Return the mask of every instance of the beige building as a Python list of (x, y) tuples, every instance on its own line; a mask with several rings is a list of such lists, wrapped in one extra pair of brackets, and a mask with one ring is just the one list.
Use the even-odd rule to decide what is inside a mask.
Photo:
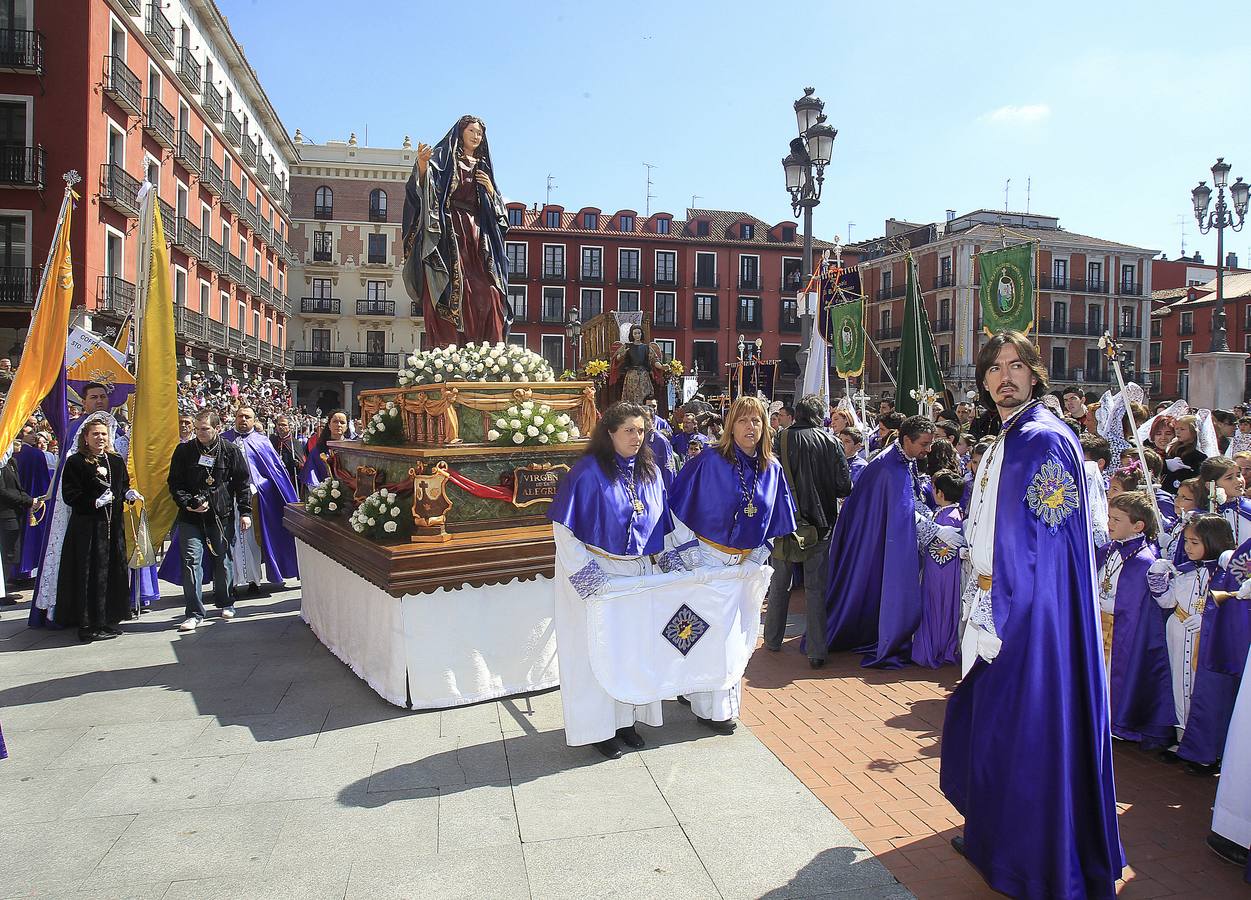
[(403, 255), (401, 233), (405, 186), (417, 154), (407, 137), (401, 149), (361, 147), (354, 134), (345, 142), (310, 143), (297, 129), (294, 140), (300, 158), (291, 171), (292, 232), (290, 244), (298, 261), (291, 267), (290, 288), (295, 315), (290, 331), (290, 369), (287, 375), (299, 406), (327, 411), (338, 408), (354, 411), (358, 391), (395, 385), (397, 371), (407, 354), (420, 346), (423, 332), (420, 315), (404, 289), (402, 274)]

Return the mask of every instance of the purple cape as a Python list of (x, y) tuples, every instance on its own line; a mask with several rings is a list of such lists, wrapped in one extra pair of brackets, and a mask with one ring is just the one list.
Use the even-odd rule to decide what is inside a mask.
[(673, 461), (674, 453), (668, 439), (660, 430), (656, 429), (649, 433), (647, 441), (652, 451), (655, 463), (660, 470), (666, 490), (671, 486), (674, 475), (675, 466)]
[(1023, 410), (1002, 439), (1003, 462), (997, 496), (991, 595), (994, 626), (1003, 646), (991, 664), (979, 659), (950, 696), (942, 734), (940, 788), (965, 819), (965, 854), (992, 888), (1017, 898), (1112, 898), (1124, 861), (1119, 843), (1112, 764), (1111, 735), (1082, 452), (1074, 433), (1040, 403)]
[(917, 488), (909, 462), (896, 445), (879, 454), (867, 465), (839, 515), (830, 542), (826, 600), (828, 612), (827, 639), (829, 650), (848, 650), (864, 653), (863, 667), (900, 668), (910, 662), (911, 643), (922, 617), (920, 566), (915, 518)]
[(856, 484), (860, 475), (869, 463), (862, 456), (856, 455), (848, 459), (851, 481), (853, 486)]
[[(1177, 754), (1183, 759), (1203, 765), (1211, 765), (1221, 758), (1251, 643), (1251, 602), (1231, 599), (1219, 604), (1209, 598), (1202, 614), (1197, 664), (1188, 718)], [(1213, 572), (1209, 587), (1214, 590), (1238, 591), (1239, 578), (1208, 563)]]
[[(735, 447), (736, 463), (732, 464), (717, 450), (710, 447), (688, 462), (674, 479), (669, 493), (672, 513), (698, 536), (725, 546), (741, 550), (753, 550), (780, 536), (792, 533), (796, 528), (794, 506), (779, 463), (772, 458), (756, 479), (752, 500), (757, 510), (754, 516), (745, 515), (741, 473), (749, 473), (757, 461)], [(745, 475), (749, 485), (751, 475)]]
[[(32, 577), (38, 569), (42, 558), (50, 518), (46, 515), (50, 510), (50, 504), (38, 525), (30, 526), (28, 514), (19, 511), (21, 542), (21, 552), (16, 573), (18, 580)], [(37, 447), (22, 444), (15, 456), (17, 469), (22, 489), (32, 497), (37, 498), (47, 494), (51, 481), (47, 458)]]
[(679, 458), (685, 459), (692, 441), (697, 442), (704, 445), (705, 450), (710, 443), (707, 437), (697, 432), (692, 434), (688, 434), (683, 431), (675, 432), (670, 440), (673, 451)]
[(242, 437), (242, 451), (249, 468), (252, 482), (257, 492), (254, 496), (254, 505), (258, 514), (256, 538), (265, 560), (267, 578), (275, 584), (290, 578), (299, 578), (294, 538), (283, 526), (283, 512), (286, 504), (299, 502), (296, 491), (277, 453), (266, 436), (256, 431), (243, 437), (232, 428), (222, 433), (222, 440), (235, 444)]
[(319, 437), (310, 438), (306, 446), (306, 455), (299, 475), (300, 481), (308, 487), (314, 487), (321, 483), (330, 476), (329, 466), (321, 459), (321, 455), (325, 450)]
[(1100, 572), (1114, 548), (1124, 560), (1117, 582), (1109, 679), (1112, 733), (1121, 739), (1141, 742), (1147, 746), (1169, 746), (1173, 742), (1176, 719), (1164, 625), (1170, 612), (1161, 610), (1148, 589), (1147, 570), (1157, 558), (1153, 547), (1143, 536), (1124, 543), (1110, 542), (1096, 552), (1096, 562)]
[[(921, 582), (923, 608), (920, 624), (915, 635), (911, 652), (913, 663), (927, 667), (936, 668), (957, 662), (959, 657), (958, 629), (961, 611), (961, 565), (958, 551), (936, 539), (923, 551)], [(938, 524), (961, 528), (963, 517), (955, 505), (938, 510), (934, 520)]]
[[(582, 456), (560, 482), (556, 496), (546, 513), (549, 519), (568, 528), (580, 542), (618, 556), (634, 556), (655, 554), (664, 550), (664, 537), (672, 530), (666, 493), (659, 474), (649, 482), (635, 481), (635, 492), (644, 505), (644, 513), (634, 514), (624, 477), (609, 478), (593, 456)], [(618, 465), (631, 472), (635, 461), (616, 457)]]

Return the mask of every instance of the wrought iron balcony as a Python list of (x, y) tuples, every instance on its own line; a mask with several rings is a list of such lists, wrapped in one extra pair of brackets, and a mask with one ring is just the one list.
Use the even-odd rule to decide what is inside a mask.
[(566, 280), (566, 271), (564, 267), (554, 268), (549, 268), (545, 266), (542, 272), (541, 280), (545, 282), (562, 282)]
[(253, 231), (260, 231), (260, 222), (258, 205), (245, 197), (244, 200), (244, 207), (243, 212)]
[(229, 327), (227, 329), (227, 348), (232, 351), (237, 352), (242, 352), (244, 333), (238, 329)]
[(133, 16), (140, 16), (142, 12), (140, 0), (119, 0), (123, 9)]
[(0, 306), (13, 306), (32, 307), (34, 300), (34, 287), (32, 281), (32, 269), (28, 267), (12, 267), (0, 267)]
[(943, 318), (935, 321), (932, 326), (932, 333), (937, 334), (948, 333), (953, 332), (954, 324), (953, 319), (949, 318)]
[(243, 200), (241, 187), (231, 182), (225, 182), (225, 189), (222, 199), (226, 206), (237, 216), (241, 216), (243, 211)]
[(1123, 339), (1127, 339), (1140, 340), (1143, 336), (1142, 327), (1140, 326), (1121, 324), (1117, 330), (1117, 337)]
[(897, 340), (902, 338), (902, 325), (894, 326), (880, 327), (874, 331), (874, 340)]
[(333, 217), (333, 204), (329, 205), (315, 205), (314, 208), (313, 217), (317, 219), (329, 219)]
[(144, 129), (163, 147), (170, 149), (174, 148), (176, 128), (173, 115), (161, 104), (158, 98), (150, 97), (146, 100), (147, 112), (144, 122)]
[(379, 368), (397, 370), (399, 366), (399, 354), (382, 352), (350, 352), (350, 367), (355, 368)]
[(356, 316), (394, 316), (395, 312), (395, 301), (389, 300), (356, 300)]
[(906, 282), (905, 284), (894, 285), (884, 288), (880, 288), (876, 293), (876, 299), (880, 301), (900, 298), (905, 296), (907, 292)]
[(293, 368), (344, 368), (344, 352), (340, 351), (313, 350), (296, 350), (294, 353)]
[(259, 293), (259, 275), (257, 271), (250, 267), (244, 266), (244, 283), (248, 290), (255, 294)]
[(637, 285), (641, 283), (640, 273), (636, 271), (630, 271), (620, 272), (619, 270), (617, 283), (625, 285)]
[(177, 131), (174, 159), (178, 162), (189, 172), (195, 174), (200, 174), (202, 158), (202, 148), (186, 129)]
[(368, 216), (370, 222), (378, 222), (383, 223), (388, 221), (388, 209), (384, 206), (370, 205)]
[(103, 275), (98, 277), (96, 298), (97, 302), (97, 312), (113, 314), (120, 318), (133, 313), (135, 301), (135, 285), (115, 275)]
[(190, 256), (199, 257), (202, 252), (202, 234), (201, 229), (184, 216), (178, 216), (170, 227), (170, 233), (173, 245), (183, 250)]
[(780, 291), (784, 293), (799, 292), (803, 286), (802, 274), (796, 273), (784, 274), (780, 280)]
[(175, 328), (177, 336), (185, 341), (201, 342), (205, 339), (206, 324), (204, 315), (181, 305), (175, 305), (174, 309), (175, 319)]
[(30, 30), (0, 29), (0, 71), (4, 71), (44, 75), (44, 37), (41, 32)]
[(45, 186), (46, 154), (42, 147), (9, 146), (0, 148), (0, 185), (19, 188), (30, 188), (41, 191)]
[(137, 115), (142, 114), (142, 92), (139, 78), (127, 65), (122, 58), (115, 56), (106, 56), (103, 87), (104, 93), (130, 114)]
[(761, 284), (759, 276), (740, 276), (738, 287), (739, 290), (754, 291), (761, 291), (760, 283)]
[(1136, 282), (1123, 280), (1118, 283), (1116, 292), (1121, 295), (1128, 296), (1142, 296), (1143, 288), (1141, 282)]
[(670, 272), (666, 273), (658, 273), (655, 278), (655, 285), (659, 287), (676, 287), (678, 283), (676, 273)]
[(243, 139), (240, 120), (233, 112), (227, 110), (224, 114), (224, 131), (228, 141), (237, 148), (242, 146)]
[(148, 37), (153, 41), (162, 57), (172, 62), (175, 58), (175, 44), (174, 27), (162, 12), (159, 0), (151, 0), (148, 7), (145, 28)]
[(200, 265), (219, 273), (224, 269), (223, 249), (222, 244), (205, 235), (202, 239), (202, 251), (198, 260)]
[(192, 94), (200, 92), (202, 81), (202, 66), (195, 58), (189, 47), (184, 47), (179, 51), (177, 71), (179, 78)]
[(257, 164), (257, 150), (256, 143), (249, 137), (244, 136), (240, 150), (243, 163), (252, 169), (255, 169)]
[(264, 186), (272, 189), (273, 177), (273, 166), (271, 162), (263, 156), (259, 156), (256, 171), (257, 177)]
[(210, 122), (217, 124), (222, 122), (225, 115), (223, 95), (205, 79), (201, 91), (202, 106)]
[(201, 184), (207, 188), (213, 196), (220, 198), (224, 192), (224, 183), (222, 170), (211, 157), (205, 155), (202, 160)]
[(1089, 279), (1065, 276), (1043, 275), (1039, 277), (1039, 290), (1055, 291), (1073, 293), (1087, 293), (1104, 294), (1108, 293), (1108, 283), (1102, 279)]
[(312, 256), (314, 262), (324, 262), (328, 263), (332, 261), (332, 251), (328, 249), (314, 249)]
[(1104, 333), (1104, 328), (1101, 322), (1092, 323), (1080, 321), (1041, 319), (1038, 324), (1039, 334), (1099, 337)]
[(955, 284), (955, 275), (951, 272), (942, 272), (937, 275), (934, 280), (934, 289), (939, 289), (953, 287)]
[[(580, 271), (579, 278), (579, 283), (599, 285), (603, 283), (604, 279), (602, 269), (592, 270), (584, 269)], [(524, 277), (524, 272), (517, 273), (520, 277)]]
[(139, 209), (137, 195), (140, 186), (138, 181), (123, 169), (121, 165), (116, 163), (103, 163), (101, 169), (101, 189), (100, 200), (128, 217), (137, 217)]
[(228, 277), (237, 284), (243, 284), (243, 271), (244, 267), (241, 258), (227, 252), (226, 267)]
[(216, 349), (225, 349), (226, 345), (226, 326), (221, 322), (217, 320), (209, 318), (206, 322), (206, 329), (207, 339), (210, 345)]

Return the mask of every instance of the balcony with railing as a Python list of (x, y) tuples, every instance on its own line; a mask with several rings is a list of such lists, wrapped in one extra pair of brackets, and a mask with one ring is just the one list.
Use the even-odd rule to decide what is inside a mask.
[(391, 300), (356, 300), (356, 316), (395, 316), (395, 301)]
[(222, 322), (210, 318), (206, 320), (206, 333), (208, 342), (213, 348), (220, 349), (225, 349), (226, 345), (226, 326)]
[[(1110, 370), (1102, 369), (1074, 368), (1049, 368), (1051, 382), (1070, 382), (1086, 384), (1097, 384), (1108, 383), (1112, 378)], [(1125, 372), (1124, 376), (1128, 382), (1133, 373)]]
[(177, 337), (185, 341), (191, 341), (202, 342), (205, 337), (206, 324), (204, 315), (181, 305), (175, 305), (174, 310), (175, 329)]
[(315, 204), (313, 214), (314, 219), (331, 219), (333, 216), (333, 204)]
[(952, 288), (955, 284), (955, 275), (951, 272), (942, 272), (937, 275), (934, 280), (934, 289)]
[(1108, 293), (1108, 286), (1105, 280), (1097, 279), (1089, 279), (1064, 275), (1044, 274), (1039, 277), (1039, 290), (1074, 293), (1087, 293), (1104, 294)]
[(1143, 336), (1143, 330), (1141, 326), (1132, 325), (1122, 323), (1117, 330), (1117, 337), (1123, 339), (1140, 340)]
[(11, 187), (43, 190), (45, 186), (46, 162), (46, 153), (42, 147), (9, 146), (0, 148), (0, 185)]
[(195, 58), (189, 47), (184, 47), (179, 50), (177, 72), (179, 78), (191, 93), (199, 93), (202, 83), (202, 66)]
[(260, 232), (260, 220), (258, 204), (244, 197), (244, 214), (249, 224), (254, 232)]
[(273, 165), (269, 160), (261, 156), (258, 160), (256, 171), (257, 176), (261, 183), (268, 188), (272, 189), (273, 177)]
[(221, 124), (225, 113), (223, 95), (212, 85), (206, 79), (202, 85), (201, 94), (202, 106), (209, 121), (214, 124)]
[(34, 300), (34, 286), (32, 282), (32, 269), (28, 267), (19, 267), (8, 266), (0, 268), (0, 306), (9, 306), (32, 307)]
[(235, 353), (239, 353), (243, 350), (244, 334), (240, 329), (229, 327), (227, 329), (227, 349)]
[(142, 114), (142, 91), (139, 79), (122, 58), (115, 56), (106, 56), (103, 89), (104, 93), (130, 114), (137, 115)]
[(244, 266), (244, 283), (248, 290), (254, 294), (259, 293), (259, 275), (257, 271), (249, 266)]
[(145, 24), (145, 31), (157, 48), (162, 57), (172, 62), (175, 58), (175, 36), (174, 27), (162, 12), (159, 0), (149, 2)]
[(141, 7), (141, 0), (119, 0), (120, 3), (124, 10), (132, 16), (140, 16), (142, 12)]
[(220, 273), (224, 269), (223, 249), (222, 244), (205, 235), (202, 239), (202, 250), (198, 260), (200, 265)]
[(1100, 337), (1104, 332), (1103, 322), (1086, 322), (1078, 320), (1050, 319), (1041, 319), (1038, 323), (1038, 330), (1040, 334), (1077, 336)]
[(892, 340), (899, 340), (902, 336), (902, 325), (897, 326), (878, 327), (874, 333), (874, 339), (879, 341)]
[[(604, 280), (602, 268), (584, 268), (579, 272), (579, 282), (584, 284), (599, 285), (603, 284)], [(519, 272), (514, 273), (519, 280), (524, 280), (525, 274), (524, 270)]]
[(677, 272), (664, 272), (658, 273), (655, 277), (655, 285), (658, 287), (676, 287), (678, 283)]
[(243, 203), (243, 199), (241, 187), (231, 182), (226, 182), (222, 200), (227, 207), (237, 216), (241, 216), (244, 208)]
[(1130, 280), (1123, 280), (1117, 283), (1117, 293), (1126, 296), (1142, 296), (1143, 288), (1141, 283)]
[(788, 275), (784, 274), (781, 278), (779, 284), (780, 291), (784, 293), (799, 292), (803, 286), (802, 277), (799, 273), (792, 273)]
[(240, 120), (233, 112), (227, 110), (224, 114), (224, 132), (228, 141), (237, 148), (242, 147), (243, 139)]
[(226, 257), (226, 270), (225, 274), (238, 285), (243, 284), (243, 272), (244, 268), (242, 260), (239, 256), (227, 252)]
[(328, 263), (332, 262), (332, 250), (329, 248), (324, 248), (314, 247), (312, 254), (312, 260), (316, 263)]
[(176, 130), (174, 117), (161, 103), (157, 97), (149, 97), (146, 101), (146, 115), (144, 121), (144, 129), (158, 144), (168, 149), (173, 149), (175, 145)]
[(399, 366), (399, 354), (382, 352), (350, 352), (350, 367), (355, 368), (374, 368), (396, 370)]
[(135, 285), (115, 275), (103, 275), (98, 277), (96, 298), (97, 304), (97, 312), (104, 314), (110, 314), (120, 318), (133, 313), (135, 301)]
[(44, 36), (40, 31), (7, 29), (0, 29), (0, 71), (44, 75)]
[(617, 283), (623, 285), (640, 285), (641, 281), (640, 272), (636, 269), (628, 269), (626, 270), (619, 270), (618, 275)]
[(893, 284), (885, 288), (879, 288), (876, 294), (876, 299), (880, 301), (900, 298), (905, 296), (907, 292), (906, 282), (905, 284)]
[(140, 186), (137, 180), (116, 163), (103, 163), (101, 169), (101, 183), (100, 198), (102, 202), (128, 217), (137, 217), (139, 209), (137, 195)]
[(954, 320), (949, 317), (947, 318), (941, 318), (934, 321), (932, 327), (932, 333), (937, 334), (951, 333), (954, 329)]
[(344, 359), (345, 355), (343, 351), (315, 350), (296, 350), (294, 353), (293, 368), (333, 368), (340, 369), (344, 367)]
[(187, 130), (178, 130), (176, 138), (176, 143), (174, 151), (174, 159), (192, 174), (200, 174), (202, 159), (202, 148)]
[(1179, 325), (1178, 334), (1183, 336), (1195, 334), (1195, 325), (1193, 320), (1187, 322), (1183, 319)]
[(696, 289), (719, 290), (719, 278), (715, 275), (697, 272), (693, 281), (693, 285)]
[(190, 256), (199, 257), (202, 252), (202, 234), (201, 229), (184, 216), (178, 216), (170, 229), (173, 245), (183, 250)]
[(369, 209), (368, 216), (370, 222), (383, 223), (388, 222), (388, 209), (385, 204), (371, 203)]
[(242, 162), (251, 169), (255, 169), (257, 162), (257, 145), (250, 137), (244, 136), (240, 150)]
[(759, 291), (761, 282), (758, 275), (752, 276), (744, 276), (740, 275), (738, 282), (738, 289), (748, 291)]
[(202, 160), (201, 184), (207, 188), (213, 196), (221, 198), (224, 191), (223, 171), (210, 156), (205, 155)]

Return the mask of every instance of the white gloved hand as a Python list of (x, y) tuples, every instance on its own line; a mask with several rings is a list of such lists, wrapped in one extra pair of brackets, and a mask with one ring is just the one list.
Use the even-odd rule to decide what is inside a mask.
[(1241, 585), (1236, 595), (1239, 600), (1247, 600), (1251, 599), (1251, 580), (1248, 580)]
[(95, 502), (95, 508), (99, 509), (104, 507), (113, 502), (114, 496), (111, 490), (106, 490)]
[(131, 503), (143, 501), (143, 496), (137, 491), (132, 488), (127, 491), (125, 499)]
[(966, 542), (962, 532), (959, 528), (949, 525), (939, 525), (937, 528), (937, 538), (941, 540), (951, 547), (957, 549), (966, 546)]
[(1187, 467), (1185, 463), (1180, 457), (1172, 457), (1165, 460), (1165, 466), (1168, 471), (1172, 472), (1176, 472)]
[(257, 495), (258, 491), (257, 487), (253, 484), (249, 483), (249, 490), (252, 495)]
[(959, 548), (959, 558), (962, 560), (970, 560), (970, 552), (967, 546)]
[(1173, 563), (1168, 559), (1161, 559), (1154, 561), (1147, 570), (1149, 574), (1173, 574)]

